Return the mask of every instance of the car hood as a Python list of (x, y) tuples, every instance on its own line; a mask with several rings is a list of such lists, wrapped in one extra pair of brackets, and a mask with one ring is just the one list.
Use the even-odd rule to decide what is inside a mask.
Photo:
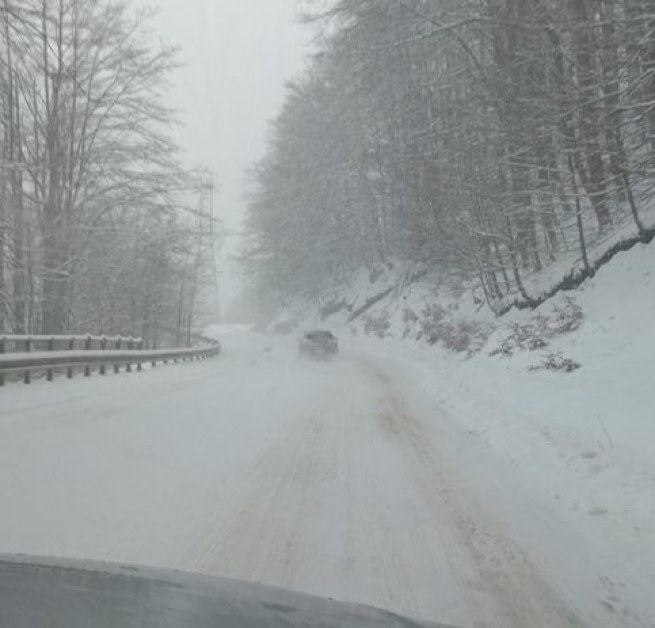
[(0, 554), (0, 625), (4, 628), (89, 628), (247, 628), (334, 627), (377, 628), (397, 626), (408, 628), (437, 628), (437, 624), (423, 623), (370, 607), (344, 603), (256, 584), (190, 573), (129, 565)]

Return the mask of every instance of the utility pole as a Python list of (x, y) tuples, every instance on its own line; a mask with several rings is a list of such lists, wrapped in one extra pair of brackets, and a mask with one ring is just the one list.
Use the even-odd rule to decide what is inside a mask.
[(201, 186), (203, 192), (208, 194), (209, 206), (209, 228), (211, 255), (212, 275), (214, 287), (215, 299), (217, 312), (217, 316), (220, 320), (220, 294), (218, 273), (216, 251), (216, 225), (214, 199), (215, 187), (212, 175), (208, 175), (208, 177), (202, 181)]

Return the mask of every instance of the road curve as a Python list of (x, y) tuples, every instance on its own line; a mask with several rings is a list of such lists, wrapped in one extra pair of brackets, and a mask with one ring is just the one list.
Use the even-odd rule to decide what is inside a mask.
[(591, 625), (543, 575), (540, 566), (463, 484), (453, 463), (453, 438), (440, 439), (441, 427), (451, 420), (416, 388), (402, 370), (353, 350), (332, 363), (299, 360), (291, 343), (244, 333), (224, 340), (225, 352), (219, 360), (121, 377), (9, 388), (0, 399), (0, 496), (6, 516), (0, 517), (0, 552), (20, 552), (178, 568), (262, 583), (346, 601), (372, 605), (417, 618), (469, 627), (580, 626)]

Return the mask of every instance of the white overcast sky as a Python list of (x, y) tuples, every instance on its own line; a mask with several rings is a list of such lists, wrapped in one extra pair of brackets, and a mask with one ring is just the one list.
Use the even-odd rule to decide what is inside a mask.
[[(178, 141), (185, 152), (185, 161), (188, 166), (202, 166), (211, 170), (220, 189), (216, 197), (216, 213), (230, 230), (240, 230), (244, 211), (245, 174), (247, 169), (263, 154), (269, 121), (278, 112), (283, 100), (285, 81), (301, 73), (307, 52), (308, 33), (295, 19), (298, 0), (145, 0), (147, 6), (159, 6), (156, 24), (163, 42), (180, 47), (180, 60), (183, 65), (172, 77), (171, 104), (179, 110), (182, 126), (178, 132)], [(241, 271), (233, 256), (240, 251), (240, 237), (228, 237), (219, 259), (219, 290), (221, 309), (224, 314), (241, 292)]]
[(171, 97), (173, 105), (180, 110), (183, 127), (179, 133), (179, 141), (186, 153), (188, 165), (206, 166), (213, 171), (221, 189), (216, 199), (217, 212), (230, 227), (238, 227), (243, 211), (244, 174), (246, 170), (263, 152), (268, 120), (276, 114), (282, 102), (284, 82), (301, 72), (306, 52), (307, 33), (295, 20), (298, 0), (153, 0), (149, 3), (160, 7), (157, 23), (162, 39), (181, 48), (180, 59), (185, 66), (174, 73)]

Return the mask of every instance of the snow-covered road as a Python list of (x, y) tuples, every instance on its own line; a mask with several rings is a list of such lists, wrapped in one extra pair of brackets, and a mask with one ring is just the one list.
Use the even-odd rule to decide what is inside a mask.
[(0, 392), (0, 552), (21, 552), (172, 567), (266, 583), (348, 601), (370, 604), (408, 615), (467, 627), (580, 626), (650, 626), (648, 600), (630, 599), (631, 592), (613, 589), (609, 599), (602, 593), (612, 579), (595, 552), (545, 510), (507, 464), (497, 459), (477, 436), (457, 423), (395, 357), (354, 345), (333, 363), (300, 361), (292, 341), (239, 332), (223, 338), (224, 352), (220, 359), (107, 378), (10, 387)]

